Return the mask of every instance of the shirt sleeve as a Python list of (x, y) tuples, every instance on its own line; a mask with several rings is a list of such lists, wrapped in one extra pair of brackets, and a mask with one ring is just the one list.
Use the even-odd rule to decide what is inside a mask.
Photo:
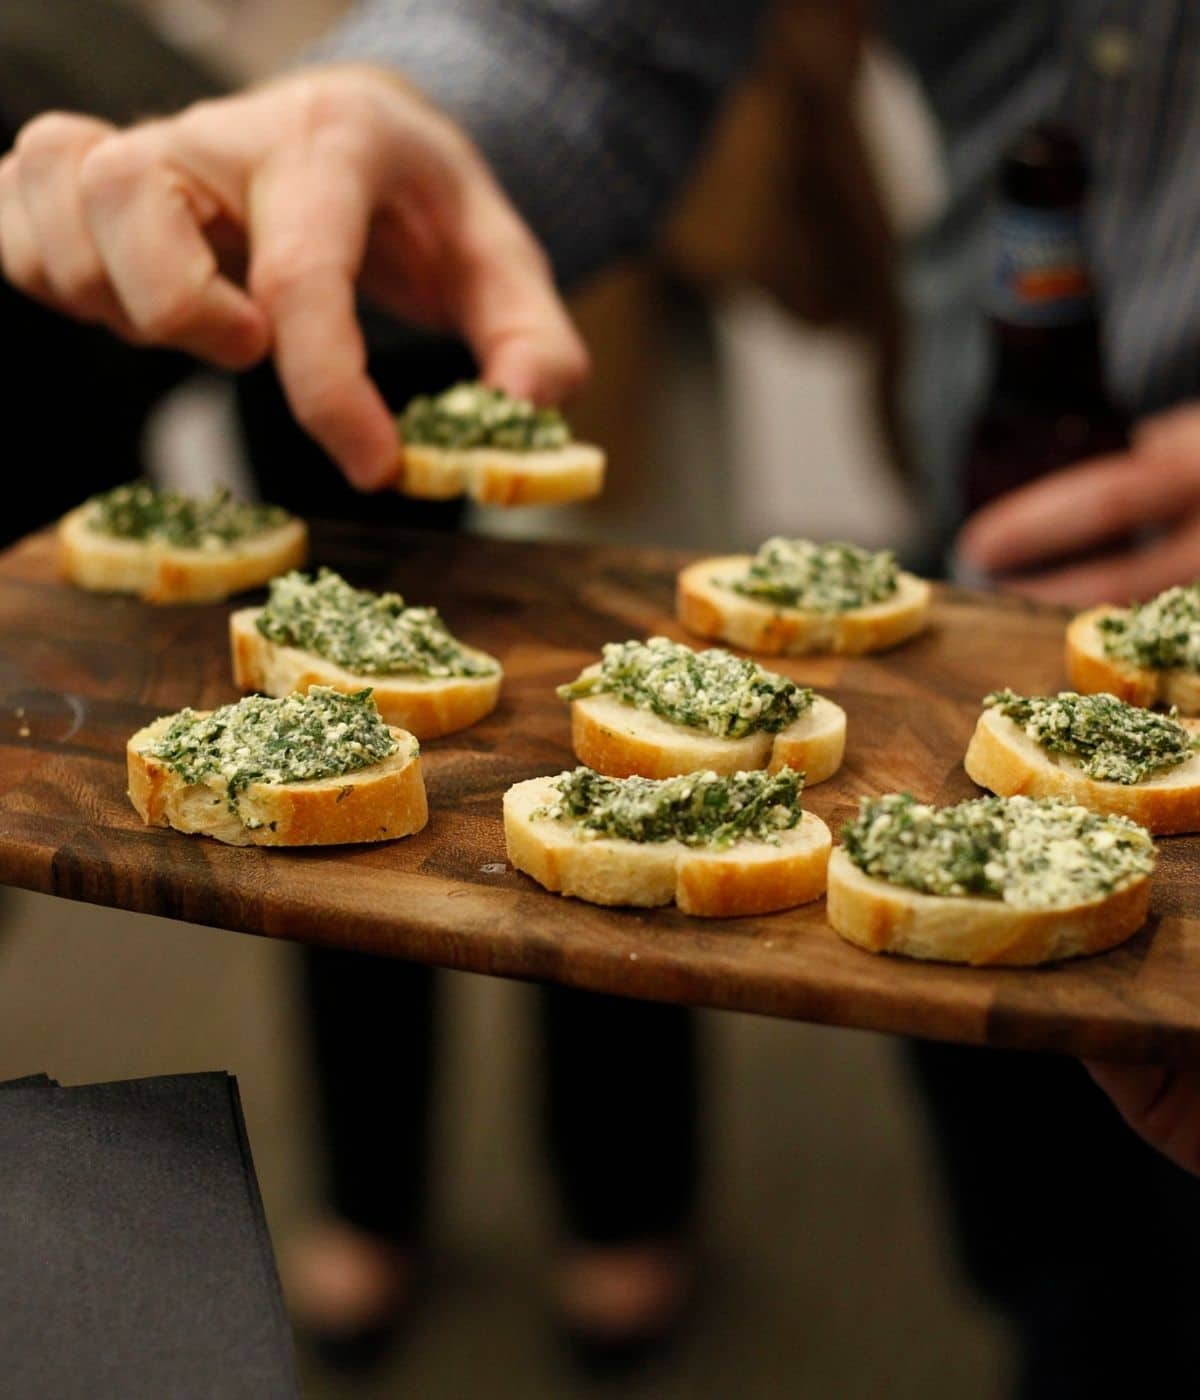
[(570, 285), (622, 254), (645, 245), (666, 205), (682, 182), (723, 94), (750, 61), (766, 0), (363, 0), (311, 55), (320, 59), (351, 58), (394, 67), (461, 123), (480, 147), (508, 194), (548, 251), (560, 280)]

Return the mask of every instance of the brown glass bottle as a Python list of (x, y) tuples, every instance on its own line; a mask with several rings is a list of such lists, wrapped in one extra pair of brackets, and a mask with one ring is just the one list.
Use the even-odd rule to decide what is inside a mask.
[(993, 265), (987, 300), (994, 361), (990, 389), (972, 437), (964, 469), (963, 502), (968, 514), (991, 500), (1056, 469), (1128, 446), (1128, 421), (1112, 402), (1104, 382), (1098, 314), (1083, 239), (1083, 215), (1089, 177), (1079, 142), (1064, 128), (1047, 123), (1029, 129), (1009, 152), (1002, 166), (994, 226)]

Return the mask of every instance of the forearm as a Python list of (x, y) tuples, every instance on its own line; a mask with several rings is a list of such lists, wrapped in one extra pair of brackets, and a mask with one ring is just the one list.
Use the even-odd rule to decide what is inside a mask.
[(352, 57), (396, 68), (465, 127), (549, 253), (561, 281), (571, 284), (623, 253), (644, 246), (669, 200), (684, 179), (721, 97), (749, 60), (765, 0), (696, 3), (683, 0), (524, 0), (366, 0), (314, 51), (317, 58)]

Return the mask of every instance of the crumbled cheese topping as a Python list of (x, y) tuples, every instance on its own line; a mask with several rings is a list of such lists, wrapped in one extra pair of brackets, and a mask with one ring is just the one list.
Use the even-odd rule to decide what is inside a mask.
[(706, 730), (719, 737), (736, 738), (762, 731), (777, 734), (813, 705), (814, 691), (718, 647), (699, 652), (661, 636), (645, 642), (631, 641), (604, 645), (600, 667), (557, 689), (561, 699), (572, 700), (609, 692), (625, 703), (652, 712), (673, 723)]
[(175, 547), (216, 551), (284, 524), (290, 517), (281, 507), (238, 502), (224, 488), (203, 499), (168, 490), (159, 490), (149, 482), (139, 481), (119, 486), (86, 502), (84, 520), (87, 529), (121, 539), (168, 544)]
[(995, 708), (1018, 724), (1026, 735), (1048, 752), (1062, 753), (1078, 761), (1083, 773), (1094, 780), (1130, 785), (1189, 760), (1199, 744), (1177, 720), (1173, 711), (1166, 717), (1129, 704), (1108, 693), (1082, 695), (1066, 691), (1050, 697), (1022, 697), (1007, 689), (985, 697), (985, 708)]
[(1200, 671), (1200, 578), (1186, 585), (1169, 588), (1150, 601), (1101, 618), (1098, 625), (1106, 654), (1152, 669), (1180, 669)]
[(984, 797), (941, 808), (917, 802), (909, 793), (862, 799), (858, 818), (843, 827), (842, 837), (848, 857), (868, 875), (932, 895), (991, 897), (1021, 910), (1068, 907), (1100, 898), (1151, 872), (1156, 854), (1148, 831), (1123, 817), (1097, 815), (1079, 806), (1055, 799)]
[(738, 840), (777, 841), (781, 833), (797, 826), (802, 819), (801, 796), (804, 775), (786, 767), (771, 775), (759, 769), (724, 776), (706, 770), (663, 780), (636, 777), (613, 779), (581, 766), (554, 779), (559, 798), (534, 812), (534, 819), (554, 820), (571, 825), (582, 839), (614, 837), (641, 843), (678, 841), (688, 845), (723, 849)]
[[(305, 694), (294, 693), (279, 699), (250, 696), (204, 715), (188, 708), (175, 715), (167, 729), (145, 752), (167, 764), (190, 786), (216, 777), (225, 788), (231, 811), (239, 812), (238, 799), (251, 783), (283, 784), (342, 776), (377, 763), (397, 752), (398, 743), (380, 716), (371, 689), (348, 694), (324, 687), (313, 687)], [(260, 824), (243, 818), (247, 827)]]
[(476, 381), (458, 384), (436, 396), (420, 396), (413, 399), (399, 419), (399, 429), (405, 442), (447, 448), (495, 447), (508, 450), (531, 451), (562, 448), (572, 440), (564, 417), (555, 409), (538, 407), (528, 400), (513, 397)]
[(899, 570), (892, 551), (869, 551), (848, 543), (818, 544), (808, 540), (772, 537), (762, 544), (744, 576), (724, 585), (746, 596), (762, 601), (817, 612), (839, 613), (887, 600), (897, 591)]
[(269, 600), (256, 619), (257, 630), (270, 641), (306, 650), (357, 673), (377, 676), (470, 677), (496, 674), (499, 665), (491, 658), (464, 647), (449, 631), (434, 608), (406, 607), (400, 594), (355, 589), (333, 570), (321, 569), (315, 579), (295, 570), (271, 581)]

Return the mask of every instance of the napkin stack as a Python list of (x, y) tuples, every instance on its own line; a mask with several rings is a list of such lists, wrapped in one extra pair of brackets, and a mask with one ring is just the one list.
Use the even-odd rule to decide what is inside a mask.
[(44, 1075), (0, 1084), (0, 1391), (13, 1397), (54, 1396), (56, 1400), (220, 1396), (225, 1400), (271, 1400), (298, 1395), (292, 1343), (234, 1077), (223, 1073), (206, 1073), (63, 1088)]

